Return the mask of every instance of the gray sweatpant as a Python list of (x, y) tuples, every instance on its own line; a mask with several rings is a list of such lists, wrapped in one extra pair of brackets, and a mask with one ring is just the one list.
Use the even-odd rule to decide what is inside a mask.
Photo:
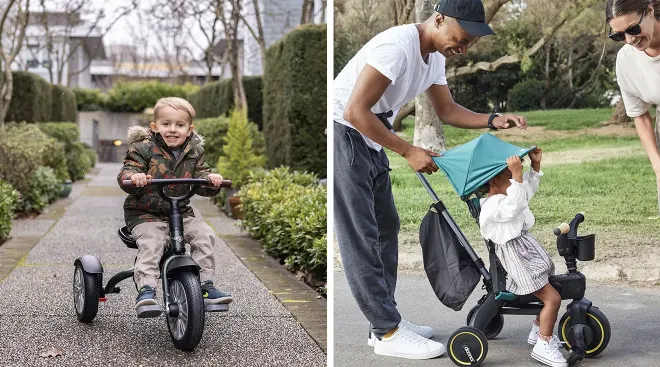
[(334, 220), (335, 230), (344, 269), (351, 292), (362, 312), (371, 324), (371, 329), (377, 336), (381, 336), (398, 326), (401, 320), (394, 297), (397, 276), (399, 219), (393, 198), (389, 173), (389, 163), (384, 149), (376, 151), (368, 147), (358, 131), (335, 122), (334, 127)]
[[(164, 252), (165, 246), (170, 242), (169, 226), (168, 222), (145, 222), (133, 227), (132, 235), (136, 240), (138, 248), (138, 253), (134, 269), (134, 279), (139, 290), (144, 284), (156, 288), (157, 278), (160, 274), (159, 262)], [(215, 260), (213, 251), (216, 237), (216, 233), (208, 224), (196, 217), (188, 217), (183, 219), (184, 231), (184, 241), (191, 245), (191, 257), (200, 267), (200, 281), (213, 280), (215, 269)]]

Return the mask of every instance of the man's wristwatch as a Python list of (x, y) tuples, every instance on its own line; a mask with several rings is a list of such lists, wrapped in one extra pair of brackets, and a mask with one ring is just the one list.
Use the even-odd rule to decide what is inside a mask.
[(495, 127), (494, 126), (492, 122), (495, 117), (498, 117), (503, 115), (499, 113), (494, 113), (492, 114), (491, 114), (488, 120), (488, 127), (492, 130), (498, 131), (496, 130), (499, 130)]

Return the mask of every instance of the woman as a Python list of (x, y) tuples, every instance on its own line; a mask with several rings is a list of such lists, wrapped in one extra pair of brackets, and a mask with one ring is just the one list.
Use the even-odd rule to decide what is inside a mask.
[[(648, 111), (651, 105), (660, 105), (660, 0), (608, 0), (606, 8), (606, 18), (610, 29), (609, 37), (615, 41), (627, 43), (618, 52), (616, 63), (616, 74), (627, 116), (634, 118), (637, 133), (651, 163), (656, 176), (658, 188), (658, 201), (660, 207), (660, 155), (650, 115)], [(657, 113), (656, 125), (660, 114)]]

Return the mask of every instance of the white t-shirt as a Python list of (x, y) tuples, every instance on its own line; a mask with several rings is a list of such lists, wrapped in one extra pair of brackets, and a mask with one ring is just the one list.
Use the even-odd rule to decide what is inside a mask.
[[(339, 123), (354, 128), (352, 124), (342, 118), (345, 108), (359, 74), (367, 63), (392, 81), (380, 99), (370, 110), (375, 113), (394, 112), (389, 119), (391, 124), (399, 109), (434, 84), (446, 85), (445, 66), (445, 57), (438, 52), (430, 53), (428, 57), (428, 65), (422, 58), (420, 47), (419, 33), (415, 24), (408, 24), (391, 28), (377, 35), (365, 45), (348, 63), (333, 82), (334, 96), (333, 120)], [(362, 134), (368, 146), (376, 150), (381, 150), (381, 146)]]
[(652, 57), (630, 45), (626, 44), (619, 51), (617, 55), (616, 68), (617, 81), (620, 88), (622, 97), (627, 115), (632, 118), (640, 116), (647, 112), (652, 105), (660, 105), (660, 56)]

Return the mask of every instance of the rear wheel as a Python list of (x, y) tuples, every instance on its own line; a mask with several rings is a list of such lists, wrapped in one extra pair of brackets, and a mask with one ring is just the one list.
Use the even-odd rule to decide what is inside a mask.
[(488, 342), (486, 336), (478, 329), (469, 326), (460, 328), (453, 333), (450, 337), (447, 345), (448, 355), (452, 362), (459, 366), (476, 366), (482, 363), (486, 358), (488, 350)]
[(203, 332), (205, 321), (205, 311), (200, 282), (198, 278), (195, 274), (188, 272), (181, 272), (172, 276), (169, 285), (169, 292), (172, 299), (172, 303), (170, 307), (176, 309), (175, 316), (168, 312), (167, 319), (168, 328), (172, 340), (176, 348), (186, 351), (191, 351), (200, 343)]
[[(601, 353), (607, 346), (610, 340), (611, 334), (611, 328), (608, 320), (602, 312), (596, 306), (591, 306), (587, 309), (586, 318), (586, 324), (584, 328), (584, 332), (586, 345), (586, 358), (594, 357)], [(575, 343), (575, 338), (573, 329), (574, 323), (569, 311), (567, 311), (560, 320), (558, 327), (558, 334), (560, 341), (565, 342), (564, 346), (568, 351)]]
[(73, 292), (74, 306), (78, 320), (81, 322), (88, 323), (94, 319), (98, 311), (100, 288), (100, 283), (97, 274), (91, 274), (86, 272), (79, 264), (75, 266), (73, 285)]

